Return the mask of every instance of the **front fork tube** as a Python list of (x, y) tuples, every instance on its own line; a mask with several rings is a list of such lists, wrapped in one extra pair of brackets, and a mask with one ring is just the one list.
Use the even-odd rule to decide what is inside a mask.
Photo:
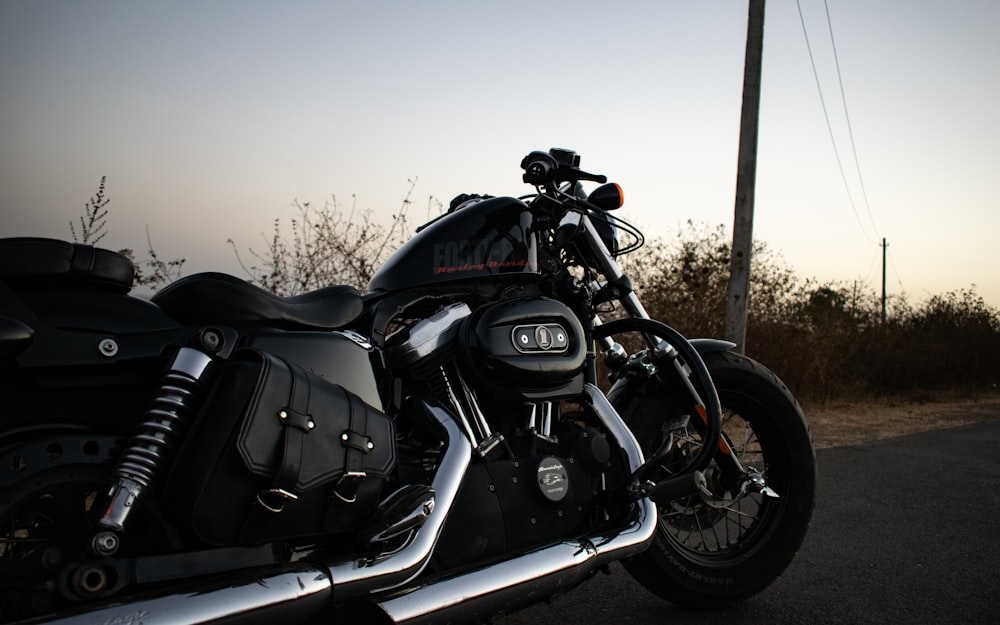
[[(691, 403), (700, 423), (696, 428), (703, 434), (708, 429), (709, 418), (706, 406), (693, 384), (687, 371), (678, 357), (678, 352), (668, 345), (670, 351), (657, 358), (654, 351), (654, 360), (658, 370), (663, 370), (663, 360), (669, 359), (669, 363), (675, 373), (674, 378), (681, 382), (686, 392), (691, 398)], [(743, 470), (741, 462), (734, 452), (726, 434), (721, 431), (721, 423), (718, 444), (720, 454), (715, 457), (720, 461), (724, 458), (732, 465), (732, 469), (739, 472)]]
[[(657, 365), (665, 358), (669, 359), (678, 379), (683, 381), (685, 390), (691, 399), (691, 405), (704, 426), (701, 431), (705, 441), (718, 437), (720, 454), (731, 459), (736, 467), (740, 464), (721, 430), (721, 407), (711, 379), (697, 351), (675, 330), (652, 319), (631, 287), (631, 283), (608, 249), (586, 212), (582, 212), (580, 218), (580, 235), (586, 239), (586, 246), (594, 252), (598, 268), (608, 282), (624, 290), (619, 297), (619, 301), (632, 319), (620, 319), (609, 324), (627, 331), (635, 330), (641, 332)], [(595, 331), (592, 336), (617, 358), (624, 356), (624, 350), (610, 339), (613, 331), (603, 332), (599, 331), (600, 321), (595, 315), (591, 328)], [(696, 470), (708, 465), (714, 454), (706, 448), (694, 464)], [(702, 379), (703, 394), (698, 392), (689, 378), (692, 374)], [(688, 361), (691, 371), (687, 371), (679, 360), (678, 355)], [(679, 346), (672, 345), (671, 341), (684, 342)]]
[[(659, 384), (667, 383), (668, 378), (676, 381), (680, 392), (688, 399), (684, 402), (698, 418), (695, 427), (702, 435), (711, 430), (710, 414), (702, 395), (696, 388), (691, 379), (691, 372), (684, 364), (677, 349), (668, 342), (649, 333), (644, 333), (647, 342), (658, 341), (641, 357), (644, 374), (649, 381), (655, 380)], [(718, 453), (713, 454), (714, 459), (726, 473), (733, 472), (740, 475), (744, 471), (740, 460), (734, 451), (725, 433), (721, 431), (720, 422), (718, 438)], [(622, 346), (612, 340), (611, 336), (598, 333), (597, 342), (603, 347), (611, 365), (621, 367), (628, 363), (628, 358)], [(645, 464), (652, 466), (658, 459), (654, 454)], [(600, 320), (595, 317), (595, 325), (600, 325)], [(699, 470), (705, 467), (694, 467)]]

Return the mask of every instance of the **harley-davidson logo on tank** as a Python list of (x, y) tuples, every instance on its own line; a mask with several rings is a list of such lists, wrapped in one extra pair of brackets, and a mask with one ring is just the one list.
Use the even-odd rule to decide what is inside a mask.
[(499, 270), (509, 269), (518, 270), (525, 269), (531, 264), (528, 258), (528, 247), (519, 242), (516, 246), (508, 239), (483, 239), (474, 241), (452, 241), (435, 244), (433, 255), (434, 274), (444, 274), (468, 271)]

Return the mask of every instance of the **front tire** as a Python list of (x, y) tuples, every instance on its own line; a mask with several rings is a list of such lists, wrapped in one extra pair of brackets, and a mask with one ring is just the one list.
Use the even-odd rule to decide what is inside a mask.
[[(775, 498), (756, 490), (740, 495), (739, 486), (745, 481), (726, 474), (725, 459), (720, 452), (706, 472), (713, 498), (698, 495), (659, 505), (659, 527), (649, 550), (623, 563), (631, 575), (651, 592), (675, 604), (696, 607), (718, 607), (737, 603), (763, 590), (784, 571), (800, 547), (810, 523), (815, 497), (815, 456), (807, 424), (795, 399), (775, 374), (748, 357), (729, 352), (714, 352), (702, 356), (717, 389), (723, 410), (722, 423), (723, 435), (745, 470), (752, 467), (764, 477), (767, 486), (780, 496)], [(659, 425), (678, 416), (667, 397), (655, 390), (645, 397), (630, 420), (646, 453), (660, 445), (662, 433)]]

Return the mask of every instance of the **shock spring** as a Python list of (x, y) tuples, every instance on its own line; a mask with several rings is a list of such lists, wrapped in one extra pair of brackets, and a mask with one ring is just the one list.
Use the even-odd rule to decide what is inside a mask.
[(116, 533), (124, 531), (127, 518), (144, 491), (155, 486), (157, 480), (169, 464), (173, 452), (182, 439), (186, 424), (199, 406), (203, 387), (201, 380), (212, 361), (209, 356), (195, 349), (184, 347), (179, 350), (165, 375), (158, 391), (126, 449), (117, 463), (113, 472), (114, 480), (107, 499), (108, 503), (98, 524), (102, 528)]

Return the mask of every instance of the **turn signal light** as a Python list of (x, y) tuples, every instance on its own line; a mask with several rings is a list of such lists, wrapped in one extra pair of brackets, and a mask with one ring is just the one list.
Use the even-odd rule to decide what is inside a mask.
[(606, 211), (611, 211), (621, 207), (624, 201), (622, 188), (616, 183), (607, 183), (600, 186), (588, 195), (588, 201), (593, 204)]

